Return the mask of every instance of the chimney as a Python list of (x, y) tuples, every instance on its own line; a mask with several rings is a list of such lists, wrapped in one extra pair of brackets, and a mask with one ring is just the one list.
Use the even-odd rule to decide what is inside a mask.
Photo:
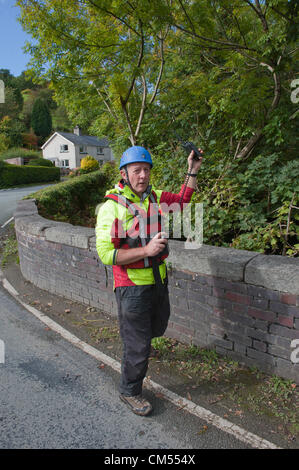
[(80, 136), (81, 134), (81, 133), (80, 129), (78, 125), (76, 125), (73, 132), (75, 135)]

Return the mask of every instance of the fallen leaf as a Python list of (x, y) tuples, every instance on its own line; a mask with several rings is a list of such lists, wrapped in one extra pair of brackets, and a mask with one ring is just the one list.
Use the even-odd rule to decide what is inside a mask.
[(196, 434), (200, 435), (207, 431), (208, 427), (209, 426), (204, 425), (206, 426), (202, 426), (204, 427)]
[(192, 398), (189, 392), (187, 392), (187, 396), (188, 400), (192, 401)]
[(65, 309), (64, 313), (65, 312), (66, 313), (70, 313), (72, 311), (69, 309)]
[(52, 302), (48, 302), (47, 304), (50, 308), (52, 306)]
[(164, 395), (163, 394), (158, 392), (159, 393), (157, 393), (154, 395), (158, 398), (164, 398)]

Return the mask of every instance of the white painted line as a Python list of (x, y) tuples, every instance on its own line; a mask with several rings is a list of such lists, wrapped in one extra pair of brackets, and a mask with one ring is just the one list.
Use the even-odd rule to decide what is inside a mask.
[(15, 218), (13, 217), (12, 217), (4, 223), (1, 227), (2, 228), (3, 228), (8, 224)]
[(9, 291), (10, 294), (14, 296), (14, 297), (19, 295), (18, 293), (10, 283), (4, 278), (2, 281), (3, 285), (4, 288)]
[[(233, 436), (246, 444), (258, 449), (277, 449), (281, 448), (271, 442), (264, 439), (219, 416), (187, 399), (178, 395), (148, 378), (146, 378), (144, 384), (147, 388), (160, 395), (167, 400), (176, 406), (194, 415), (221, 430)], [(78, 338), (46, 315), (35, 308), (25, 303), (19, 298), (19, 294), (7, 280), (3, 277), (2, 281), (3, 285), (20, 304), (34, 315), (51, 329), (59, 334), (67, 340), (94, 358), (110, 367), (117, 372), (121, 372), (121, 364), (115, 360), (93, 347)]]

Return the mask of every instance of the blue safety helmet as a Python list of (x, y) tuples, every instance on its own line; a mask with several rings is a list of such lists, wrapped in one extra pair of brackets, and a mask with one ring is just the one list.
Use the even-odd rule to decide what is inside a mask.
[(153, 165), (150, 153), (144, 148), (139, 146), (132, 146), (125, 151), (121, 157), (119, 169), (120, 169), (127, 165), (127, 164), (140, 162), (144, 162), (149, 163), (153, 168)]

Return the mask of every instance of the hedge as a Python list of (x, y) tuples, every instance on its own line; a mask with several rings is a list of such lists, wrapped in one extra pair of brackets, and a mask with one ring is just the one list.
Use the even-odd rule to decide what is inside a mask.
[(49, 167), (53, 167), (55, 166), (53, 162), (47, 159), (43, 158), (34, 158), (36, 159), (31, 159), (31, 160), (28, 164), (28, 166), (38, 166)]
[(97, 204), (103, 201), (106, 190), (111, 188), (117, 180), (118, 173), (113, 165), (107, 163), (101, 167), (101, 169), (88, 174), (77, 176), (53, 186), (45, 188), (39, 191), (29, 195), (25, 198), (30, 198), (34, 197), (37, 201), (39, 213), (45, 217), (54, 218), (58, 220), (64, 220), (69, 222), (78, 224), (79, 214), (86, 210), (94, 212)]
[(4, 162), (0, 162), (0, 188), (8, 188), (14, 186), (33, 183), (38, 183), (55, 181), (60, 180), (60, 169), (55, 167), (22, 166), (10, 164)]

